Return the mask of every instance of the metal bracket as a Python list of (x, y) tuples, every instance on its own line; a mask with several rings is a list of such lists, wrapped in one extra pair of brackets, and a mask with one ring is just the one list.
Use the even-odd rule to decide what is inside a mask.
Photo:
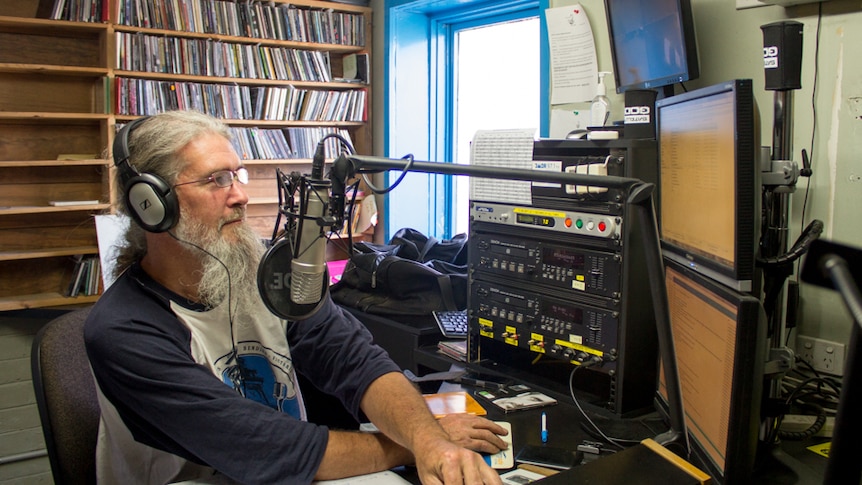
[(795, 361), (795, 354), (792, 349), (785, 347), (780, 348), (773, 348), (769, 349), (769, 360), (765, 363), (764, 370), (764, 376), (769, 377), (780, 377), (792, 369)]

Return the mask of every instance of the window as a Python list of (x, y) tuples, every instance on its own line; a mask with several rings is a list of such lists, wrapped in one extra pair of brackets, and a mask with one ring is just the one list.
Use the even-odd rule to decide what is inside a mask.
[[(540, 119), (539, 83), (539, 22), (537, 16), (517, 20), (457, 30), (455, 36), (455, 69), (453, 82), (455, 95), (451, 101), (453, 105), (453, 162), (466, 164), (470, 163), (470, 148), (472, 139), (477, 130), (513, 128), (538, 128)], [(469, 177), (454, 177), (453, 234), (468, 232)]]
[[(476, 129), (517, 128), (539, 128), (541, 133), (548, 129), (540, 124), (547, 120), (546, 42), (539, 0), (502, 2), (454, 1), (433, 2), (417, 0), (410, 2), (387, 2), (385, 126), (384, 141), (386, 156), (396, 158), (412, 154), (417, 161), (469, 163), (469, 144)], [(429, 174), (411, 173), (388, 195), (385, 240), (401, 227), (411, 227), (434, 237), (445, 238), (467, 230), (468, 178)], [(393, 171), (387, 175), (390, 183), (401, 174)]]

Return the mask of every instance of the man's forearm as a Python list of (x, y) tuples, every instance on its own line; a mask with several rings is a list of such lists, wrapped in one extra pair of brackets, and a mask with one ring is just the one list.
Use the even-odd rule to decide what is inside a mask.
[(453, 441), (450, 435), (432, 415), (423, 397), (401, 373), (393, 372), (380, 377), (369, 386), (361, 401), (361, 408), (377, 427), (395, 442), (403, 446), (413, 454), (418, 474), (423, 483), (501, 484), (499, 475), (487, 465), (479, 454)]
[(376, 472), (411, 463), (414, 461), (411, 453), (381, 433), (367, 433), (343, 431), (330, 431), (329, 438), (322, 462), (315, 476), (316, 480), (327, 480)]
[(412, 463), (417, 442), (434, 439), (447, 439), (447, 435), (437, 423), (420, 394), (401, 373), (390, 373), (380, 377), (370, 385), (361, 402), (362, 409), (382, 433), (365, 433), (330, 431), (328, 444), (316, 478), (322, 480), (374, 472)]
[(376, 427), (389, 436), (395, 441), (413, 451), (424, 442), (431, 439), (448, 439), (448, 436), (430, 412), (424, 399), (412, 384), (401, 373), (390, 373), (380, 377), (369, 386), (361, 402), (362, 409)]

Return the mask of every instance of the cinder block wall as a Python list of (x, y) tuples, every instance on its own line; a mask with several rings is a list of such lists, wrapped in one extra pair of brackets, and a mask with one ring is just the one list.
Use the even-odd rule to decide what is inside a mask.
[(8, 312), (0, 312), (0, 485), (37, 485), (53, 483), (48, 459), (45, 453), (45, 446), (32, 384), (30, 357), (33, 338), (44, 324), (68, 310), (43, 309)]

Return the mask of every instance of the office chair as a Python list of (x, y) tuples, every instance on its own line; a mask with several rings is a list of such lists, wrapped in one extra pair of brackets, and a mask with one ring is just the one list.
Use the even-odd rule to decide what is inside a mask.
[(83, 327), (90, 308), (71, 311), (47, 323), (37, 334), (33, 342), (31, 357), (32, 379), (43, 432), (55, 485), (82, 484), (96, 484), (95, 454), (100, 415), (95, 385), (88, 363), (83, 340)]

